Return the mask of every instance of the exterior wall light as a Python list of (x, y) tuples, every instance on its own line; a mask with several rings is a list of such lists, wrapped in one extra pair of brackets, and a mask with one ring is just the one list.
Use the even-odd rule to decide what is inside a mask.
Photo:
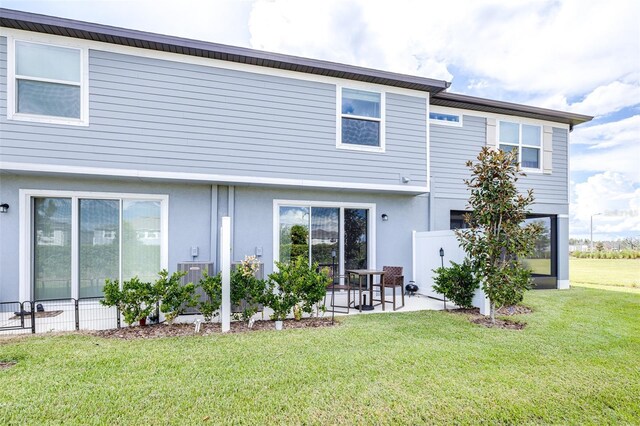
[(402, 177), (402, 182), (406, 184), (410, 182), (411, 180), (411, 179), (405, 176)]
[(386, 214), (382, 214), (381, 217), (382, 221), (388, 221), (388, 215)]
[(0, 204), (0, 213), (7, 213), (7, 212), (9, 208), (9, 204), (5, 203), (1, 203), (3, 204)]

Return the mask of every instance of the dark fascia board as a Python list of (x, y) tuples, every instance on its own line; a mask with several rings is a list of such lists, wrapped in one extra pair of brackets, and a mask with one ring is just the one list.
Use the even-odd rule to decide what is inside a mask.
[(64, 36), (148, 49), (216, 59), (279, 69), (359, 81), (428, 92), (435, 94), (449, 87), (450, 83), (445, 81), (378, 70), (326, 61), (305, 58), (213, 43), (134, 30), (14, 10), (0, 8), (0, 26), (9, 28)]
[(568, 124), (572, 130), (574, 126), (593, 120), (592, 116), (577, 114), (566, 112), (500, 101), (447, 92), (441, 92), (431, 97), (431, 105), (465, 109), (500, 114), (510, 115)]

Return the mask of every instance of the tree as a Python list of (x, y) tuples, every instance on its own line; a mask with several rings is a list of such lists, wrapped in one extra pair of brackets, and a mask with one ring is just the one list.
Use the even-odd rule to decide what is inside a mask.
[(469, 160), (466, 165), (470, 168), (472, 177), (464, 181), (470, 191), (469, 206), (472, 211), (464, 216), (470, 228), (457, 230), (456, 235), (472, 264), (474, 271), (482, 280), (482, 288), (489, 299), (491, 320), (495, 322), (495, 307), (521, 302), (524, 293), (530, 286), (530, 271), (523, 266), (520, 259), (530, 255), (535, 247), (536, 239), (542, 231), (542, 226), (535, 221), (524, 226), (522, 224), (526, 217), (528, 206), (534, 202), (533, 190), (528, 190), (526, 195), (518, 193), (516, 186), (519, 176), (524, 176), (517, 162), (517, 153), (483, 147), (475, 163)]

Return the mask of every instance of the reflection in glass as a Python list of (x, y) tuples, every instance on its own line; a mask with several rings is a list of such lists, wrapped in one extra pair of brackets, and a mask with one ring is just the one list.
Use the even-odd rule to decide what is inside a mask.
[(81, 102), (80, 95), (81, 91), (79, 86), (45, 82), (18, 79), (17, 84), (17, 112), (21, 113), (73, 118), (80, 118), (81, 114)]
[(80, 284), (79, 297), (98, 297), (103, 295), (104, 281), (108, 278), (114, 280), (119, 278), (119, 201), (115, 200), (79, 199), (80, 232), (79, 263), (80, 270), (79, 274)]
[(499, 128), (499, 141), (504, 143), (515, 144), (519, 144), (519, 125), (520, 124), (502, 121), (501, 120)]
[(351, 89), (343, 89), (342, 94), (342, 114), (366, 117), (377, 118), (381, 118), (381, 97), (380, 93), (371, 92)]
[(522, 125), (522, 143), (526, 145), (530, 145), (539, 147), (541, 144), (541, 127), (539, 126), (526, 125)]
[(352, 269), (365, 269), (368, 267), (367, 250), (367, 222), (368, 210), (364, 209), (344, 209), (344, 226), (345, 230), (344, 241), (344, 254), (345, 270)]
[(309, 252), (309, 207), (280, 207), (280, 217), (279, 221), (280, 227), (280, 249), (279, 262), (290, 262), (291, 260), (301, 256), (308, 260)]
[(34, 265), (34, 296), (36, 300), (67, 298), (71, 298), (71, 199), (65, 198), (35, 198), (34, 203)]
[(539, 168), (539, 154), (540, 150), (537, 148), (532, 148), (522, 147), (522, 162), (521, 166), (529, 168)]
[(157, 273), (161, 267), (161, 201), (153, 201), (124, 200), (123, 204), (122, 221), (122, 279), (127, 280), (136, 276), (142, 281), (156, 281)]
[(539, 218), (529, 218), (524, 221), (524, 225), (531, 223), (540, 223), (543, 227), (543, 231), (536, 241), (534, 252), (527, 258), (523, 259), (524, 265), (531, 270), (533, 274), (540, 275), (551, 275), (551, 257), (552, 253), (551, 244), (551, 217), (541, 217)]
[(80, 50), (71, 48), (18, 41), (16, 44), (16, 75), (79, 83), (80, 81)]
[(342, 143), (349, 144), (369, 146), (380, 146), (380, 123), (376, 121), (371, 121), (348, 118), (342, 118)]
[(317, 262), (321, 268), (327, 268), (331, 269), (333, 265), (332, 251), (335, 251), (336, 259), (336, 269), (339, 261), (339, 226), (340, 208), (330, 208), (312, 207), (311, 212), (311, 263)]

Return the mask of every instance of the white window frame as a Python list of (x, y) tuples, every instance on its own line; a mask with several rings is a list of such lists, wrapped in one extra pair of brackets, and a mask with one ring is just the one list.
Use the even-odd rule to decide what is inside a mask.
[[(7, 119), (12, 120), (56, 124), (83, 126), (89, 126), (89, 96), (88, 91), (89, 83), (88, 60), (88, 49), (71, 42), (62, 41), (54, 43), (48, 42), (37, 36), (20, 38), (14, 38), (10, 36), (7, 39)], [(21, 42), (35, 44), (46, 45), (70, 49), (74, 49), (80, 51), (80, 83), (67, 81), (28, 76), (24, 76), (16, 74), (16, 42)], [(21, 113), (17, 111), (16, 84), (18, 78), (25, 80), (71, 85), (80, 87), (80, 119), (73, 118)]]
[[(431, 107), (429, 112), (428, 119), (431, 124), (438, 125), (453, 127), (463, 127), (463, 115), (457, 112), (452, 112), (452, 110), (447, 109), (443, 109), (436, 107)], [(454, 116), (458, 117), (458, 121), (454, 122), (443, 120), (435, 119), (431, 118), (431, 113), (436, 114), (440, 114)]]
[[(518, 120), (514, 120), (501, 118), (497, 120), (496, 143), (496, 147), (500, 149), (501, 144), (502, 145), (514, 146), (518, 148), (518, 162), (523, 170), (523, 171), (535, 173), (543, 173), (544, 168), (543, 164), (544, 142), (544, 128), (541, 124)], [(518, 144), (509, 143), (500, 141), (500, 137), (501, 127), (503, 122), (513, 123), (518, 125)], [(538, 146), (523, 144), (522, 135), (522, 131), (523, 125), (526, 125), (534, 127), (539, 127), (540, 131), (540, 145)], [(539, 153), (538, 157), (539, 163), (538, 168), (524, 167), (522, 165), (522, 147), (527, 148), (531, 148), (538, 149)]]
[[(20, 267), (19, 280), (19, 298), (21, 302), (32, 300), (33, 294), (32, 272), (33, 250), (33, 198), (71, 198), (71, 298), (77, 299), (79, 294), (79, 224), (79, 199), (100, 199), (117, 200), (123, 202), (128, 200), (159, 201), (161, 205), (161, 228), (160, 269), (168, 269), (168, 228), (169, 196), (165, 194), (144, 194), (100, 192), (73, 191), (40, 190), (34, 189), (19, 189), (19, 263)], [(120, 209), (119, 227), (122, 227), (122, 209)], [(122, 282), (122, 276), (118, 276), (119, 281)]]
[[(386, 106), (386, 91), (375, 90), (368, 86), (352, 85), (346, 86), (336, 85), (336, 98), (337, 102), (336, 107), (336, 147), (339, 149), (344, 149), (357, 151), (374, 152), (385, 152)], [(347, 114), (342, 114), (342, 97), (343, 89), (348, 89), (371, 92), (380, 94), (380, 118), (362, 116)], [(342, 118), (349, 118), (367, 121), (371, 121), (380, 123), (379, 132), (379, 146), (371, 146), (342, 143)]]
[[(366, 209), (369, 211), (367, 225), (368, 229), (367, 234), (368, 243), (367, 250), (367, 267), (371, 269), (376, 269), (376, 203), (359, 203), (301, 200), (289, 200), (275, 199), (273, 202), (273, 261), (279, 261), (280, 235), (280, 207), (334, 208), (340, 208), (339, 242), (339, 275), (344, 275), (344, 209)], [(278, 270), (274, 263), (274, 271)]]

